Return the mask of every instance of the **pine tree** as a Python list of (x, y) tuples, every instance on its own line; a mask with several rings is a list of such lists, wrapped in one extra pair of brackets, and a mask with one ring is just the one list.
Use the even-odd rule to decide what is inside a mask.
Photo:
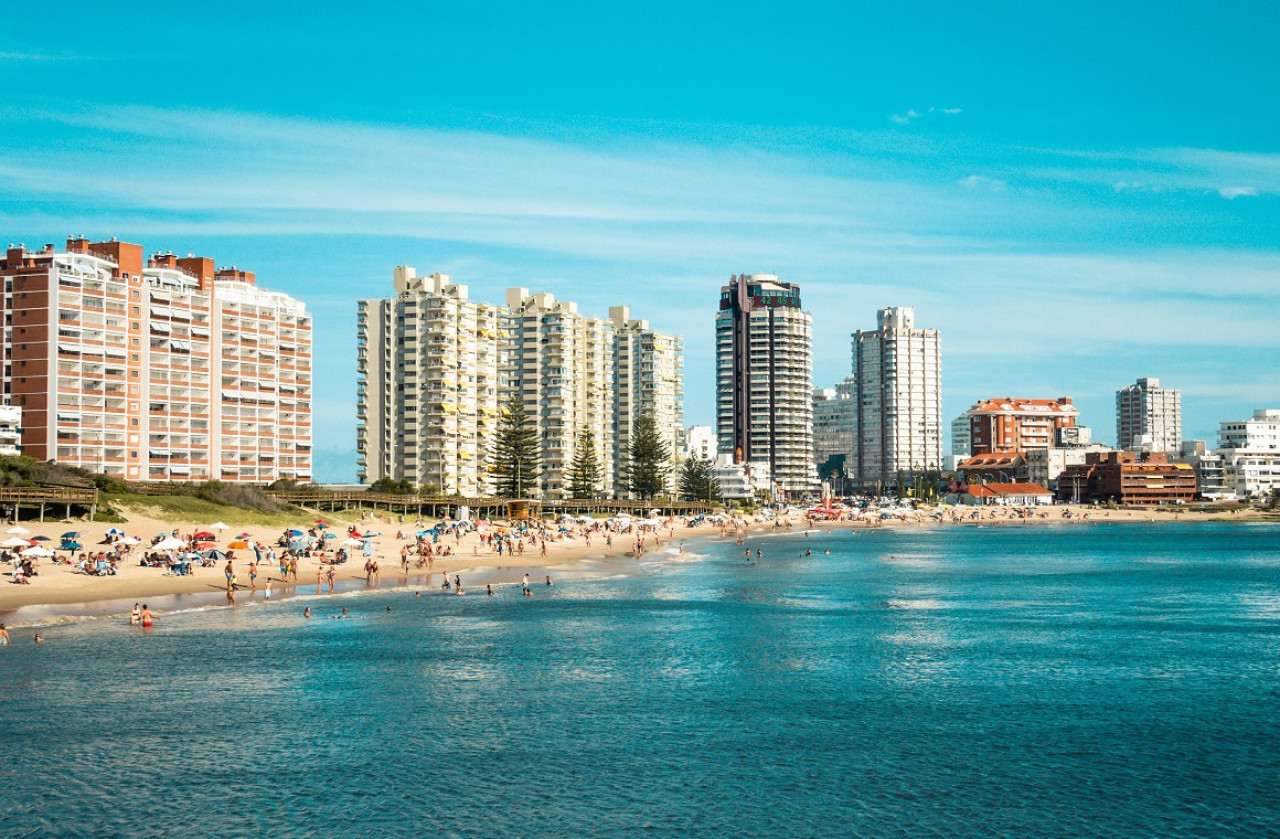
[(596, 449), (595, 441), (589, 430), (584, 425), (579, 434), (570, 468), (569, 481), (569, 489), (571, 497), (577, 499), (591, 499), (596, 497), (602, 476), (602, 471)]
[(628, 491), (639, 500), (648, 500), (666, 491), (667, 466), (670, 455), (666, 445), (659, 435), (655, 421), (649, 416), (642, 416), (635, 422), (627, 449), (626, 482)]
[(490, 468), (496, 479), (496, 491), (499, 496), (511, 498), (522, 498), (531, 492), (536, 492), (541, 465), (540, 444), (536, 430), (525, 410), (523, 400), (518, 391), (513, 393), (503, 410), (492, 451)]
[(708, 458), (691, 457), (685, 460), (679, 479), (679, 487), (680, 495), (683, 500), (710, 502), (718, 501), (720, 497), (720, 485), (713, 473), (713, 461)]

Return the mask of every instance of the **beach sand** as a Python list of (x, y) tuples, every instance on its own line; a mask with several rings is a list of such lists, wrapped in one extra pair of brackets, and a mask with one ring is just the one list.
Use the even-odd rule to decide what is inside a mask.
[[(414, 566), (407, 577), (400, 568), (400, 545), (413, 541), (414, 521), (398, 522), (398, 516), (372, 516), (362, 522), (327, 517), (335, 534), (344, 534), (350, 524), (382, 533), (372, 541), (380, 569), (380, 587), (434, 584), (441, 574), (466, 574), (464, 584), (474, 594), (478, 571), (483, 584), (505, 585), (519, 583), (527, 571), (535, 582), (542, 582), (543, 575), (531, 573), (535, 569), (560, 568), (579, 560), (600, 558), (624, 568), (631, 563), (635, 534), (615, 535), (613, 547), (608, 549), (602, 536), (594, 535), (589, 546), (579, 534), (568, 540), (549, 542), (547, 556), (540, 556), (540, 549), (527, 547), (523, 554), (501, 556), (481, 544), (478, 533), (466, 534), (456, 544), (451, 536), (441, 541), (454, 546), (455, 556), (435, 559), (432, 576)], [(70, 565), (40, 559), (37, 576), (27, 585), (14, 584), (6, 566), (0, 589), (0, 620), (20, 623), (34, 613), (44, 618), (62, 611), (84, 614), (109, 610), (82, 607), (101, 602), (136, 601), (181, 595), (199, 595), (213, 605), (225, 601), (224, 561), (211, 568), (196, 568), (192, 576), (169, 576), (164, 569), (139, 566), (141, 544), (121, 564), (118, 576), (98, 577), (75, 572)], [(1072, 523), (1082, 525), (1116, 522), (1185, 522), (1232, 518), (1230, 514), (1203, 512), (1190, 507), (1153, 511), (1097, 510), (1061, 505), (1038, 509), (1047, 516), (1019, 520), (1002, 508), (981, 508), (981, 518), (971, 519), (966, 507), (962, 524), (908, 521), (818, 522), (815, 529), (830, 530), (872, 527), (962, 526), (971, 524), (1019, 526)], [(71, 522), (22, 523), (30, 532), (23, 537), (48, 536), (47, 547), (60, 544), (61, 534), (74, 530), (81, 534), (78, 541), (91, 551), (103, 550), (106, 531), (116, 526), (147, 544), (157, 534), (178, 530), (181, 535), (209, 529), (209, 522), (179, 522), (132, 514), (126, 524)], [(272, 597), (284, 599), (294, 593), (315, 593), (319, 558), (300, 559), (297, 583), (281, 581), (277, 567), (260, 564), (256, 593), (250, 592), (248, 576), (253, 550), (236, 550), (237, 603), (262, 598), (267, 578), (272, 579)], [(647, 555), (675, 549), (680, 542), (721, 537), (720, 527), (706, 524), (691, 529), (677, 519), (657, 535), (661, 544), (655, 547), (652, 533), (645, 537)], [(336, 567), (339, 586), (348, 590), (354, 582), (365, 584), (363, 555), (356, 549), (347, 563)], [(274, 545), (281, 532), (270, 528), (233, 526), (221, 532), (216, 544), (223, 549), (235, 535), (247, 530), (261, 543)], [(746, 535), (769, 534), (777, 529), (770, 523), (752, 523)], [(792, 517), (792, 530), (804, 530), (804, 519)], [(313, 524), (305, 519), (293, 525), (302, 529)], [(401, 528), (408, 538), (402, 542), (394, 537)], [(1247, 522), (1251, 516), (1240, 513), (1238, 520)], [(1065, 509), (1072, 512), (1071, 519), (1063, 519)]]

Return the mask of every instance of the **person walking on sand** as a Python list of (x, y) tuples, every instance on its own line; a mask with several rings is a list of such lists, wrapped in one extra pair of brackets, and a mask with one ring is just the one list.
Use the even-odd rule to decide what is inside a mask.
[(228, 589), (232, 588), (234, 584), (234, 570), (232, 562), (229, 558), (226, 565), (224, 568), (224, 573)]
[(256, 592), (256, 581), (258, 574), (257, 565), (256, 561), (250, 563), (249, 575), (251, 582), (251, 592)]

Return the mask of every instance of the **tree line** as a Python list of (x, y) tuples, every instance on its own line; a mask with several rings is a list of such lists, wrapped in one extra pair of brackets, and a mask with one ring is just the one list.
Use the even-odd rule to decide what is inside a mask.
[[(490, 454), (489, 469), (495, 481), (495, 490), (502, 497), (521, 498), (538, 494), (542, 469), (541, 441), (520, 395), (516, 393), (511, 396), (501, 417)], [(625, 450), (619, 474), (620, 485), (614, 489), (639, 500), (651, 500), (666, 495), (672, 453), (660, 434), (653, 417), (645, 415), (636, 420)], [(597, 449), (597, 441), (587, 428), (582, 428), (577, 436), (567, 476), (567, 488), (572, 498), (593, 499), (600, 496), (605, 475)], [(684, 462), (678, 477), (678, 493), (682, 500), (714, 502), (719, 500), (720, 489), (709, 458), (689, 458)]]

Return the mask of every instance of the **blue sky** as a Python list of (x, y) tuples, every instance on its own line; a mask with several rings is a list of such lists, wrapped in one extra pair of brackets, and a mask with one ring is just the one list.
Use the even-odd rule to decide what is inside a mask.
[(450, 273), (479, 299), (498, 301), (508, 285), (551, 291), (600, 316), (618, 302), (686, 340), (686, 418), (712, 422), (712, 319), (719, 287), (732, 273), (770, 271), (799, 284), (815, 323), (815, 384), (832, 384), (848, 372), (850, 331), (874, 326), (874, 311), (886, 305), (915, 305), (918, 324), (943, 329), (945, 419), (981, 398), (1074, 396), (1097, 439), (1114, 439), (1114, 390), (1146, 375), (1183, 390), (1185, 436), (1213, 439), (1219, 422), (1280, 405), (1280, 126), (1279, 11), (1267, 3), (1080, 3), (1054, 10), (1027, 4), (651, 4), (617, 9), (596, 4), (383, 4), (371, 11), (335, 4), (70, 4), (9, 8), (0, 38), (0, 232), (32, 247), (73, 233), (138, 241), (149, 249), (199, 253), (258, 273), (260, 284), (302, 297), (316, 316), (316, 475), (328, 481), (354, 478), (354, 299), (389, 294), (393, 265)]

